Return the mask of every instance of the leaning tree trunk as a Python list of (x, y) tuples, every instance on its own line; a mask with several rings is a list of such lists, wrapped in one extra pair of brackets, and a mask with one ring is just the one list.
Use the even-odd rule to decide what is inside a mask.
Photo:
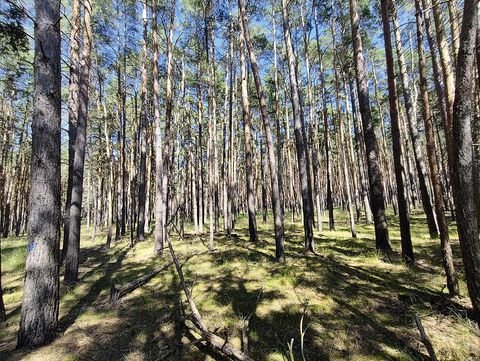
[(35, 22), (34, 98), (35, 102), (32, 127), (31, 188), (29, 206), (29, 223), (28, 249), (23, 298), (17, 344), (17, 348), (36, 347), (49, 343), (55, 338), (58, 320), (59, 300), (59, 252), (61, 217), (61, 175), (60, 171), (61, 125), (61, 71), (60, 0), (35, 0), (36, 17)]
[(417, 120), (415, 114), (414, 105), (410, 88), (410, 81), (406, 67), (404, 53), (396, 11), (391, 1), (393, 24), (393, 28), (394, 32), (397, 57), (405, 105), (407, 121), (410, 133), (410, 138), (412, 142), (415, 163), (417, 171), (420, 190), (423, 208), (426, 215), (429, 232), (431, 238), (438, 238), (438, 228), (432, 206), (431, 198), (429, 192), (428, 175), (425, 163), (423, 150), (417, 126)]
[(373, 213), (375, 226), (376, 248), (382, 251), (387, 251), (391, 249), (385, 210), (385, 205), (383, 179), (378, 157), (378, 149), (370, 106), (367, 77), (367, 71), (365, 59), (363, 53), (363, 48), (362, 41), (359, 30), (359, 18), (357, 0), (350, 0), (350, 13), (352, 32), (352, 36), (354, 47), (356, 77), (358, 92), (358, 99), (363, 126), (367, 160), (368, 172), (370, 184), (371, 206)]
[(417, 49), (419, 61), (419, 78), (420, 94), (422, 105), (422, 112), (425, 129), (426, 144), (433, 192), (434, 196), (434, 202), (441, 242), (442, 258), (447, 280), (447, 287), (451, 296), (458, 295), (459, 291), (457, 277), (453, 262), (453, 256), (449, 238), (449, 231), (444, 208), (444, 197), (441, 184), (440, 173), (437, 161), (437, 152), (433, 124), (433, 117), (431, 112), (428, 94), (428, 86), (426, 72), (426, 63), (423, 45), (424, 38), (423, 31), (422, 9), (420, 4), (420, 0), (415, 0), (417, 29)]
[[(454, 177), (452, 169), (454, 165), (453, 163), (452, 142), (453, 106), (455, 95), (455, 81), (451, 58), (447, 41), (445, 37), (442, 16), (441, 4), (439, 0), (432, 0), (432, 6), (435, 26), (440, 56), (440, 60), (443, 76), (446, 106), (447, 121), (444, 125), (445, 134), (447, 145), (447, 151), (449, 163), (450, 177)], [(423, 0), (425, 10), (429, 9), (429, 0)]]
[(474, 69), (476, 29), (478, 25), (478, 0), (465, 0), (463, 19), (457, 65), (456, 88), (453, 115), (454, 195), (457, 217), (458, 231), (468, 289), (474, 312), (477, 318), (480, 316), (480, 243), (476, 211), (476, 206), (474, 196), (474, 155), (472, 137), (472, 126), (474, 103)]
[(399, 212), (402, 252), (402, 256), (405, 262), (409, 264), (414, 262), (414, 257), (410, 231), (410, 223), (407, 204), (405, 194), (405, 187), (403, 179), (402, 151), (398, 113), (394, 66), (393, 52), (390, 32), (389, 11), (389, 0), (381, 0), (381, 9), (387, 69), (388, 84), (390, 111), (393, 151), (397, 192), (398, 212)]
[(290, 83), (291, 99), (294, 116), (294, 130), (301, 189), (303, 207), (303, 217), (305, 241), (305, 249), (310, 251), (315, 252), (313, 237), (314, 211), (313, 203), (308, 146), (305, 130), (303, 115), (303, 111), (301, 107), (301, 103), (296, 62), (292, 40), (288, 10), (288, 0), (282, 0), (282, 14), (285, 44), (287, 53)]
[(73, 166), (72, 191), (70, 211), (69, 240), (65, 260), (65, 273), (64, 280), (66, 284), (75, 284), (78, 280), (79, 255), (80, 247), (81, 219), (82, 206), (83, 188), (84, 168), (86, 148), (86, 140), (89, 97), (89, 83), (91, 62), (92, 42), (92, 26), (91, 22), (92, 10), (91, 0), (84, 0), (84, 22), (83, 37), (82, 60), (80, 67), (80, 85), (78, 121), (75, 144), (75, 150)]
[(267, 107), (266, 98), (261, 81), (259, 68), (252, 44), (246, 16), (245, 4), (245, 0), (239, 0), (240, 18), (241, 16), (240, 26), (243, 33), (249, 56), (260, 106), (260, 110), (264, 127), (267, 145), (268, 159), (270, 170), (272, 193), (272, 205), (274, 217), (274, 224), (276, 248), (276, 257), (277, 261), (285, 261), (284, 248), (284, 225), (283, 212), (281, 206), (281, 202), (279, 176), (277, 166), (277, 160), (271, 127), (271, 122)]

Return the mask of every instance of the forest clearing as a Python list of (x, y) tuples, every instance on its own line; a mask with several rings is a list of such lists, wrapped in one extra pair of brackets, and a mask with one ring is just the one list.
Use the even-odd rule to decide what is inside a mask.
[(228, 360), (232, 361), (401, 360), (480, 360), (480, 0), (0, 0), (0, 360)]

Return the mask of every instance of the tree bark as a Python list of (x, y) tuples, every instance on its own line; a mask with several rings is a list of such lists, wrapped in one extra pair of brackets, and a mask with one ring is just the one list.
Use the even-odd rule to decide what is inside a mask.
[[(240, 32), (240, 55), (241, 77), (242, 103), (242, 115), (244, 131), (244, 135), (245, 155), (247, 200), (248, 212), (249, 234), (251, 242), (257, 242), (258, 238), (256, 221), (255, 200), (254, 178), (253, 171), (253, 159), (251, 140), (251, 131), (250, 106), (248, 96), (248, 77), (246, 59), (246, 47), (242, 29)], [(243, 22), (240, 18), (239, 24), (243, 27)]]
[(91, 0), (85, 0), (83, 5), (84, 7), (84, 24), (83, 35), (82, 58), (80, 69), (78, 122), (75, 143), (75, 150), (73, 166), (72, 191), (70, 211), (69, 240), (65, 260), (65, 273), (64, 282), (67, 284), (75, 284), (78, 280), (79, 255), (80, 249), (81, 219), (83, 190), (84, 167), (86, 150), (86, 139), (89, 101), (89, 91), (91, 60), (92, 44), (92, 26), (91, 22), (92, 10)]
[(389, 17), (390, 7), (389, 0), (381, 0), (381, 11), (385, 48), (387, 70), (390, 113), (392, 133), (393, 155), (394, 159), (397, 193), (398, 209), (400, 221), (400, 227), (402, 251), (402, 257), (407, 264), (414, 263), (414, 257), (410, 231), (410, 223), (407, 204), (405, 196), (405, 189), (403, 177), (402, 152), (398, 114), (396, 89), (393, 53), (391, 38)]
[(290, 82), (291, 99), (294, 116), (294, 130), (301, 189), (302, 196), (305, 250), (315, 252), (313, 236), (314, 212), (310, 171), (310, 165), (308, 147), (305, 129), (303, 111), (301, 107), (301, 103), (295, 54), (292, 42), (288, 9), (288, 0), (282, 0), (282, 13), (284, 36), (285, 43), (288, 61), (289, 76)]
[(81, 15), (80, 0), (73, 0), (72, 5), (70, 44), (70, 78), (69, 89), (68, 112), (68, 134), (69, 138), (68, 157), (68, 172), (65, 209), (62, 255), (62, 260), (66, 256), (66, 252), (68, 247), (70, 217), (70, 209), (72, 188), (74, 149), (76, 134), (77, 120), (78, 122), (79, 83), (80, 45)]
[(352, 30), (352, 35), (354, 47), (356, 78), (357, 82), (359, 106), (363, 125), (365, 144), (367, 155), (367, 162), (370, 185), (370, 197), (375, 226), (376, 248), (382, 251), (387, 251), (391, 250), (387, 223), (385, 211), (385, 205), (383, 181), (383, 177), (378, 158), (378, 149), (370, 107), (367, 76), (367, 70), (363, 50), (362, 40), (359, 31), (359, 18), (357, 0), (350, 0), (350, 14)]
[(143, 29), (142, 52), (141, 77), (140, 102), (141, 100), (139, 136), (140, 156), (139, 183), (138, 198), (138, 218), (137, 237), (139, 241), (143, 241), (145, 238), (146, 196), (146, 180), (147, 166), (146, 162), (147, 122), (147, 64), (148, 60), (147, 43), (147, 27), (148, 23), (147, 14), (147, 4), (143, 3)]
[[(163, 166), (162, 157), (163, 148), (161, 132), (160, 107), (160, 91), (159, 76), (158, 61), (159, 55), (158, 46), (158, 27), (157, 23), (158, 9), (157, 0), (153, 0), (153, 7), (152, 23), (153, 41), (153, 97), (154, 107), (155, 129), (155, 162), (156, 166), (155, 183), (155, 233), (154, 254), (163, 254), (164, 245), (163, 198), (162, 175), (164, 171)], [(171, 111), (169, 115), (171, 116)]]
[(35, 0), (35, 44), (34, 77), (35, 101), (32, 128), (31, 187), (29, 206), (29, 226), (28, 247), (23, 298), (17, 344), (17, 348), (36, 347), (49, 343), (55, 338), (58, 320), (59, 300), (59, 252), (61, 217), (60, 183), (61, 111), (61, 71), (60, 0)]
[(406, 113), (410, 136), (412, 143), (415, 162), (418, 178), (423, 208), (426, 215), (429, 232), (431, 238), (438, 238), (438, 228), (432, 206), (431, 198), (428, 189), (428, 175), (425, 163), (423, 150), (417, 126), (417, 120), (415, 115), (414, 104), (410, 88), (410, 81), (406, 67), (401, 37), (396, 10), (392, 2), (390, 2), (397, 57), (403, 91), (403, 95), (405, 103)]
[(474, 103), (474, 67), (476, 30), (478, 18), (478, 0), (465, 0), (464, 7), (463, 21), (460, 39), (457, 67), (455, 100), (453, 108), (454, 182), (454, 195), (457, 217), (458, 231), (468, 290), (475, 316), (480, 320), (480, 243), (474, 195), (474, 161), (475, 163), (472, 138), (472, 126)]
[[(277, 157), (275, 153), (275, 148), (271, 126), (271, 121), (267, 109), (266, 97), (262, 85), (258, 63), (252, 46), (245, 7), (245, 0), (239, 0), (239, 5), (241, 21), (241, 27), (248, 52), (256, 89), (259, 100), (259, 104), (266, 138), (268, 157), (268, 162), (270, 169), (270, 174), (272, 193), (272, 205), (274, 217), (274, 222), (276, 249), (276, 259), (281, 262), (285, 260), (284, 247), (284, 225), (283, 212), (281, 206), (280, 185), (277, 164)], [(263, 152), (261, 156), (263, 159)]]
[(420, 4), (420, 0), (415, 0), (417, 32), (417, 48), (419, 63), (419, 78), (420, 94), (422, 106), (422, 112), (425, 129), (425, 134), (428, 158), (431, 177), (435, 209), (438, 223), (441, 245), (443, 266), (445, 270), (447, 281), (447, 287), (451, 296), (459, 295), (459, 289), (457, 277), (453, 262), (453, 256), (449, 236), (448, 224), (445, 216), (444, 201), (440, 175), (437, 160), (437, 151), (435, 143), (435, 138), (433, 126), (433, 117), (431, 111), (428, 95), (428, 85), (426, 73), (425, 56), (423, 45), (424, 37), (423, 28), (422, 9)]

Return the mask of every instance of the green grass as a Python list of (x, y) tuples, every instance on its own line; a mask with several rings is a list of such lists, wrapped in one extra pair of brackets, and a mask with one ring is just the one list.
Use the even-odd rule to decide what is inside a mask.
[[(416, 266), (406, 267), (395, 253), (390, 262), (381, 261), (375, 252), (373, 225), (357, 224), (357, 239), (351, 239), (345, 212), (336, 211), (336, 231), (325, 231), (315, 233), (316, 246), (320, 256), (303, 253), (303, 233), (300, 221), (292, 225), (286, 216), (286, 265), (274, 262), (273, 226), (257, 217), (260, 239), (258, 244), (249, 244), (246, 218), (240, 218), (233, 236), (229, 240), (222, 235), (215, 238), (215, 252), (205, 252), (207, 234), (195, 237), (188, 226), (186, 240), (179, 240), (172, 231), (173, 244), (180, 258), (195, 252), (201, 252), (186, 263), (183, 269), (195, 301), (208, 327), (240, 348), (242, 318), (252, 314), (248, 336), (251, 356), (256, 360), (287, 360), (288, 342), (292, 340), (296, 360), (300, 360), (300, 321), (304, 313), (306, 360), (415, 360), (427, 357), (414, 322), (415, 313), (421, 314), (424, 325), (441, 360), (472, 360), (480, 358), (480, 332), (467, 316), (466, 310), (469, 306), (463, 274), (459, 273), (463, 298), (450, 300), (446, 293), (438, 240), (430, 240), (423, 215), (415, 213), (412, 217), (412, 233), (417, 261)], [(90, 232), (83, 230), (81, 281), (74, 289), (66, 291), (62, 286), (58, 337), (52, 344), (33, 351), (14, 351), (22, 291), (25, 238), (2, 240), (3, 281), (8, 318), (6, 325), (0, 329), (0, 360), (212, 360), (216, 357), (193, 339), (198, 336), (182, 323), (185, 302), (173, 266), (161, 273), (144, 286), (127, 295), (117, 307), (107, 303), (111, 283), (122, 284), (142, 275), (168, 260), (168, 253), (163, 258), (153, 257), (153, 242), (151, 238), (129, 250), (127, 240), (116, 242), (110, 250), (103, 250), (105, 233), (92, 240)], [(398, 220), (391, 215), (389, 225), (394, 250), (400, 251)], [(451, 232), (457, 269), (463, 270), (456, 235)]]

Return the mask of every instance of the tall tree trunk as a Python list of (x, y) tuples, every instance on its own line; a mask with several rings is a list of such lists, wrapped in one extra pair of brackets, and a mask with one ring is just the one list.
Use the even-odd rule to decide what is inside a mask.
[[(452, 62), (447, 41), (444, 32), (444, 26), (442, 18), (442, 12), (440, 0), (432, 0), (432, 6), (437, 38), (440, 54), (440, 59), (443, 76), (445, 91), (446, 109), (447, 121), (444, 125), (445, 132), (447, 143), (447, 150), (451, 177), (453, 177), (452, 171), (453, 165), (452, 156), (453, 158), (452, 149), (452, 133), (453, 111), (453, 104), (455, 96), (455, 81), (452, 66)], [(429, 0), (424, 0), (424, 8), (428, 9)]]
[(305, 244), (305, 249), (309, 251), (315, 252), (313, 236), (314, 211), (310, 170), (309, 154), (304, 122), (303, 111), (301, 107), (301, 103), (296, 62), (292, 39), (291, 35), (287, 0), (282, 0), (282, 13), (284, 36), (285, 43), (288, 61), (290, 85), (291, 99), (294, 116), (294, 130), (300, 179), (302, 197)]
[[(276, 257), (277, 261), (285, 261), (284, 248), (284, 222), (281, 204), (280, 185), (277, 164), (277, 157), (275, 153), (275, 148), (271, 126), (271, 122), (267, 107), (266, 98), (260, 76), (259, 66), (252, 46), (245, 7), (245, 0), (239, 0), (240, 15), (241, 19), (240, 23), (249, 56), (252, 71), (259, 101), (260, 108), (266, 139), (272, 191), (272, 206), (273, 210), (276, 248)], [(263, 159), (263, 152), (261, 156)]]
[(378, 157), (378, 149), (370, 106), (367, 76), (368, 74), (364, 57), (362, 41), (359, 30), (359, 18), (357, 0), (350, 0), (350, 13), (352, 32), (352, 36), (354, 47), (355, 65), (359, 105), (362, 119), (366, 151), (367, 153), (367, 162), (370, 185), (370, 197), (375, 226), (376, 248), (382, 251), (387, 251), (391, 249), (386, 218), (383, 179)]
[(147, 4), (143, 3), (143, 13), (142, 17), (143, 21), (142, 59), (141, 62), (141, 80), (140, 99), (141, 103), (139, 131), (140, 159), (139, 179), (138, 202), (138, 220), (137, 237), (139, 241), (143, 241), (145, 237), (146, 197), (146, 185), (147, 161), (146, 157), (147, 127), (147, 66), (148, 59), (147, 42), (147, 28), (148, 24), (147, 13)]
[[(248, 78), (246, 58), (246, 46), (242, 29), (240, 32), (240, 54), (241, 76), (242, 104), (242, 115), (244, 131), (245, 157), (245, 164), (247, 199), (248, 212), (249, 234), (251, 242), (257, 242), (258, 238), (256, 221), (255, 200), (254, 178), (253, 171), (253, 154), (251, 140), (251, 130), (250, 107), (248, 96)], [(243, 27), (241, 18), (239, 24)]]
[(153, 0), (152, 28), (153, 36), (153, 87), (154, 116), (155, 120), (155, 162), (156, 166), (155, 183), (155, 197), (155, 236), (154, 253), (159, 254), (163, 254), (164, 244), (163, 202), (163, 195), (162, 178), (164, 170), (162, 161), (163, 153), (163, 148), (161, 132), (160, 107), (160, 91), (159, 76), (158, 61), (159, 55), (158, 46), (158, 27), (157, 23), (158, 9), (157, 0)]
[(230, 70), (229, 75), (229, 94), (228, 117), (228, 148), (227, 179), (227, 230), (226, 228), (227, 237), (230, 237), (233, 227), (233, 218), (232, 214), (233, 210), (233, 173), (234, 142), (233, 137), (234, 137), (233, 126), (233, 111), (234, 91), (234, 87), (236, 87), (236, 76), (234, 64), (234, 23), (232, 18), (230, 25), (229, 34), (230, 37), (229, 42), (229, 66)]
[(79, 255), (80, 247), (81, 219), (84, 171), (84, 167), (86, 148), (86, 138), (88, 114), (90, 73), (92, 45), (92, 26), (91, 22), (92, 10), (91, 0), (84, 0), (84, 23), (83, 36), (82, 61), (80, 66), (79, 97), (79, 106), (77, 132), (75, 143), (75, 152), (73, 166), (72, 191), (70, 211), (69, 240), (65, 260), (65, 273), (64, 282), (67, 284), (75, 284), (78, 280)]
[(161, 169), (162, 173), (162, 224), (163, 228), (162, 235), (162, 242), (164, 245), (168, 238), (167, 223), (169, 215), (169, 202), (170, 194), (169, 190), (170, 180), (172, 173), (174, 151), (173, 150), (172, 124), (174, 122), (173, 107), (173, 50), (173, 30), (175, 18), (175, 0), (171, 0), (169, 5), (170, 7), (170, 22), (168, 30), (167, 46), (166, 83), (166, 104), (165, 125), (164, 132), (165, 142), (163, 150), (163, 156)]
[(57, 329), (59, 304), (59, 252), (61, 217), (61, 176), (60, 172), (61, 124), (61, 71), (60, 0), (35, 0), (35, 24), (34, 97), (35, 101), (32, 128), (31, 185), (29, 207), (29, 225), (28, 248), (23, 296), (17, 344), (17, 348), (36, 347), (49, 343), (55, 338)]
[(350, 228), (352, 237), (356, 238), (355, 220), (351, 196), (350, 176), (347, 163), (348, 144), (345, 144), (345, 139), (342, 115), (341, 110), (339, 89), (340, 85), (338, 77), (337, 63), (338, 65), (336, 46), (336, 39), (335, 24), (333, 23), (331, 27), (334, 47), (333, 50), (334, 84), (335, 89), (336, 109), (337, 117), (339, 128), (338, 130), (340, 134), (339, 151), (341, 155), (341, 160), (343, 167), (343, 177), (345, 188), (349, 218)]
[(70, 44), (70, 75), (68, 109), (68, 134), (69, 138), (68, 157), (68, 173), (65, 210), (62, 255), (62, 259), (65, 258), (68, 245), (70, 218), (70, 209), (72, 188), (74, 149), (78, 116), (79, 88), (79, 67), (80, 61), (81, 15), (80, 0), (73, 0), (72, 5)]
[[(276, 30), (276, 26), (275, 13), (273, 13), (272, 16), (273, 41), (274, 83), (275, 114), (275, 120), (277, 141), (276, 145), (277, 157), (277, 168), (278, 180), (280, 192), (280, 203), (283, 215), (284, 217), (285, 201), (283, 179), (282, 173), (283, 167), (282, 157), (283, 141), (281, 131), (281, 114), (280, 110), (279, 89), (278, 69), (277, 50)], [(274, 9), (274, 5), (272, 2), (272, 9)]]
[(394, 159), (397, 193), (398, 209), (400, 221), (400, 226), (402, 253), (402, 257), (407, 264), (414, 263), (414, 257), (410, 231), (410, 223), (407, 204), (405, 196), (405, 189), (403, 176), (402, 151), (397, 103), (397, 95), (395, 81), (395, 77), (393, 51), (391, 39), (389, 15), (390, 10), (390, 6), (389, 0), (381, 0), (381, 10), (385, 48), (387, 71), (391, 123), (392, 133), (393, 155)]
[(404, 98), (408, 125), (410, 132), (410, 138), (412, 143), (420, 190), (423, 208), (426, 215), (429, 232), (431, 238), (438, 238), (438, 229), (437, 224), (433, 210), (431, 199), (428, 189), (428, 175), (425, 163), (423, 150), (417, 126), (417, 120), (415, 115), (414, 104), (410, 89), (410, 81), (406, 67), (402, 42), (396, 11), (391, 1), (393, 26), (398, 63)]
[(480, 321), (480, 243), (476, 211), (476, 206), (474, 196), (474, 165), (475, 161), (472, 138), (472, 123), (474, 104), (474, 61), (476, 32), (478, 24), (478, 0), (465, 0), (464, 7), (463, 21), (460, 39), (457, 67), (455, 100), (453, 110), (454, 180), (454, 194), (457, 216), (458, 231), (468, 290), (475, 315)]
[(425, 127), (425, 134), (428, 158), (434, 197), (434, 202), (437, 218), (440, 236), (443, 266), (445, 270), (447, 281), (447, 287), (451, 296), (458, 295), (459, 291), (458, 281), (453, 262), (453, 256), (449, 238), (449, 231), (444, 208), (444, 199), (441, 182), (440, 174), (437, 161), (437, 151), (435, 143), (435, 138), (433, 126), (433, 117), (431, 112), (428, 94), (428, 85), (426, 73), (426, 63), (423, 45), (424, 37), (423, 28), (422, 9), (420, 4), (420, 0), (415, 0), (417, 32), (417, 47), (419, 66), (419, 80), (423, 119)]

